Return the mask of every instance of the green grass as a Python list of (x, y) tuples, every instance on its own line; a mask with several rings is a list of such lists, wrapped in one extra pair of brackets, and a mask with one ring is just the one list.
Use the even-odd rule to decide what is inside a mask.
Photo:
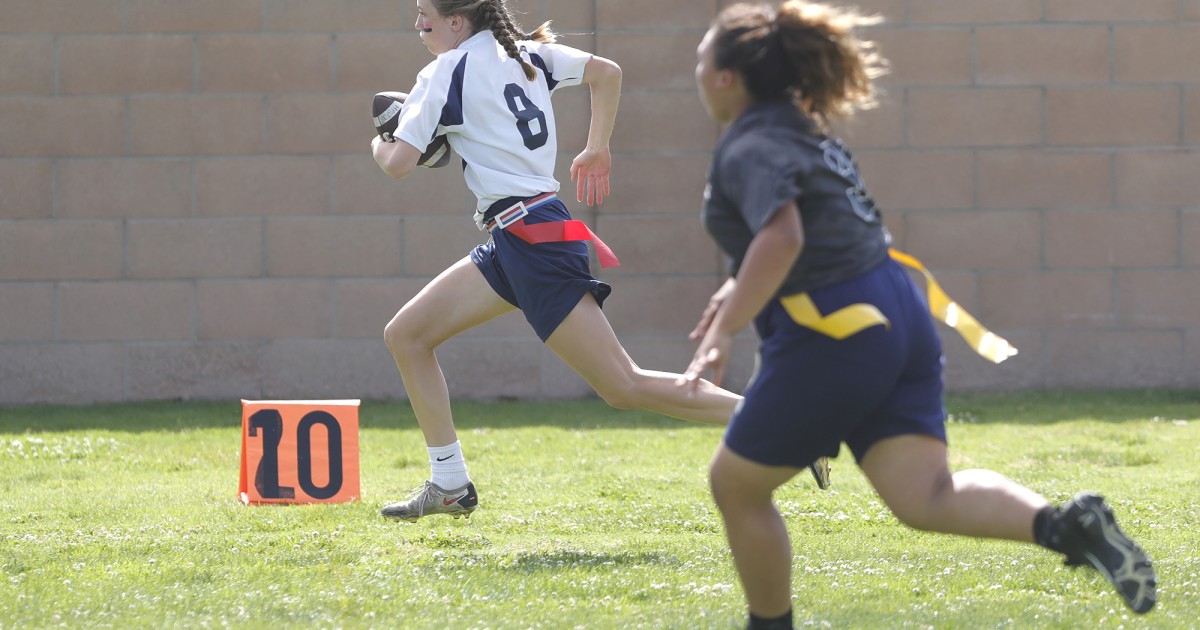
[[(739, 628), (744, 622), (743, 598), (706, 485), (706, 467), (721, 430), (587, 402), (463, 404), (455, 406), (460, 436), (484, 506), (469, 521), (433, 517), (411, 525), (384, 521), (377, 509), (422, 482), (429, 472), (422, 440), (406, 403), (364, 403), (361, 412), (362, 502), (321, 506), (243, 506), (237, 500), (241, 407), (235, 402), (0, 408), (0, 628), (80, 627)], [(1126, 530), (1150, 551), (1160, 575), (1160, 606), (1146, 618), (1130, 615), (1104, 581), (1091, 571), (1065, 569), (1051, 554), (1030, 546), (919, 533), (899, 525), (872, 493), (846, 453), (834, 463), (834, 489), (820, 493), (806, 474), (777, 493), (796, 551), (794, 586), (797, 626), (843, 628), (1195, 628), (1200, 621), (1200, 391), (958, 395), (949, 399), (952, 466), (995, 468), (1058, 501), (1086, 488), (1106, 494)]]

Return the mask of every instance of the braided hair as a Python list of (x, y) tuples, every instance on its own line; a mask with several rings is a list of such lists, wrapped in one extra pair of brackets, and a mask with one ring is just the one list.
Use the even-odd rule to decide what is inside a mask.
[(550, 43), (556, 41), (556, 36), (550, 28), (550, 23), (546, 22), (527, 35), (514, 20), (504, 0), (432, 0), (438, 14), (443, 16), (462, 15), (469, 21), (475, 32), (486, 29), (491, 31), (496, 40), (510, 57), (517, 60), (521, 65), (528, 80), (536, 79), (536, 69), (520, 55), (520, 50), (516, 43), (518, 39)]
[(849, 118), (855, 111), (869, 109), (877, 104), (877, 93), (872, 81), (887, 72), (887, 62), (876, 50), (873, 43), (861, 40), (853, 34), (854, 27), (878, 24), (881, 18), (863, 16), (855, 12), (804, 0), (788, 0), (776, 9), (769, 5), (736, 4), (722, 11), (713, 23), (715, 30), (714, 62), (718, 68), (731, 69), (739, 73), (750, 96), (756, 100), (790, 98), (823, 128), (834, 118)]

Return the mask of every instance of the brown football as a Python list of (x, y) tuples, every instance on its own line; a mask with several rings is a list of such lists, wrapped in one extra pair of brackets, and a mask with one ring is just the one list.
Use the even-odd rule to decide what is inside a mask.
[[(407, 98), (407, 94), (402, 92), (381, 92), (374, 95), (372, 110), (373, 121), (378, 134), (386, 142), (395, 142), (394, 133), (397, 127), (400, 113), (404, 103)], [(434, 137), (430, 142), (418, 161), (418, 166), (430, 168), (438, 168), (446, 165), (450, 162), (451, 152), (445, 134)]]

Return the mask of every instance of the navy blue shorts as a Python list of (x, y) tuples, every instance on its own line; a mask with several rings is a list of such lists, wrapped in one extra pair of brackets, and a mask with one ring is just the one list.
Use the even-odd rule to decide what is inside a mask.
[[(487, 243), (477, 246), (470, 254), (472, 260), (498, 295), (521, 310), (540, 339), (545, 342), (586, 293), (591, 293), (600, 306), (611, 292), (610, 285), (596, 280), (590, 273), (588, 244), (583, 241), (554, 242), (531, 244), (501, 229), (496, 229)], [(555, 198), (531, 207), (525, 219), (527, 224), (571, 220), (569, 212), (561, 201)], [(488, 212), (489, 216), (518, 202), (522, 198), (509, 198), (494, 204)]]
[(808, 292), (820, 313), (828, 314), (851, 304), (868, 303), (878, 307), (890, 324), (872, 326), (839, 341), (795, 323), (777, 299), (772, 301), (754, 321), (762, 340), (756, 373), (727, 429), (724, 442), (738, 454), (760, 464), (803, 468), (821, 456), (835, 457), (844, 441), (859, 462), (873, 444), (888, 437), (912, 434), (926, 435), (945, 441), (941, 345), (924, 297), (902, 267), (890, 259), (852, 280)]

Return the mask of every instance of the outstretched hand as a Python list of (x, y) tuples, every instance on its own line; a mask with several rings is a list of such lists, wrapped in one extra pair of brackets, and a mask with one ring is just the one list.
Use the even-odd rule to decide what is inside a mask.
[(726, 281), (711, 297), (708, 304), (702, 313), (699, 321), (693, 330), (689, 333), (688, 338), (694, 341), (702, 340), (706, 335), (719, 310), (724, 303), (727, 297), (734, 289), (736, 285), (736, 278), (730, 277)]
[(713, 328), (713, 324), (719, 311), (737, 285), (736, 277), (730, 277), (711, 297), (697, 325), (689, 335), (689, 339), (701, 342), (684, 374), (677, 380), (677, 384), (686, 387), (692, 395), (698, 388), (702, 375), (710, 369), (713, 373), (712, 382), (719, 386), (723, 379), (724, 369), (729, 357), (732, 344), (732, 337)]
[(610, 194), (609, 176), (611, 169), (611, 155), (610, 150), (606, 147), (602, 149), (586, 149), (573, 160), (570, 171), (571, 179), (577, 183), (577, 202), (585, 202), (589, 206), (602, 204), (604, 197)]
[(732, 344), (732, 337), (712, 330), (707, 334), (696, 351), (690, 363), (684, 373), (677, 381), (677, 385), (681, 385), (687, 388), (691, 394), (695, 393), (699, 387), (703, 375), (711, 369), (712, 373), (711, 382), (719, 387), (723, 379), (725, 368), (730, 355)]

